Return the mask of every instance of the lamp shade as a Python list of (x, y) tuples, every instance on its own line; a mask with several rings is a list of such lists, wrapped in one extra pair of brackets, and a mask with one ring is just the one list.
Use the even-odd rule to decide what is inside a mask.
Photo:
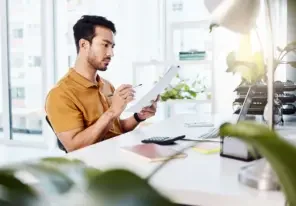
[(253, 28), (254, 28), (256, 24), (256, 20), (259, 12), (260, 6), (260, 0), (204, 0), (204, 3), (209, 12), (212, 14), (212, 24), (216, 24), (220, 26), (224, 27), (232, 31), (245, 34), (249, 32)]

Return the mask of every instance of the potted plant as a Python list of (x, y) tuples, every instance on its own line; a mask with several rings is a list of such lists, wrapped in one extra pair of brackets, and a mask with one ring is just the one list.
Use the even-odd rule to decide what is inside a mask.
[[(266, 84), (266, 72), (267, 74), (265, 63), (264, 55), (262, 51), (254, 53), (247, 58), (243, 62), (238, 58), (239, 54), (237, 52), (231, 51), (226, 58), (227, 68), (226, 72), (231, 72), (229, 73), (237, 74), (237, 73), (241, 75), (242, 81), (240, 85), (247, 84), (263, 83)], [(296, 41), (293, 41), (285, 46), (284, 48), (277, 47), (277, 53), (274, 58), (275, 65), (274, 70), (275, 72), (278, 66), (284, 64), (289, 65), (294, 68), (296, 68), (296, 61), (284, 61), (284, 58), (289, 54), (296, 54)]]
[[(243, 35), (240, 44), (238, 51), (236, 52), (233, 51), (229, 53), (226, 59), (227, 64), (227, 68), (226, 72), (229, 72), (235, 74), (240, 74), (241, 78), (241, 82), (236, 89), (239, 95), (240, 93), (239, 91), (243, 90), (248, 86), (256, 84), (257, 85), (262, 85), (267, 88), (267, 74), (264, 56), (263, 51), (251, 53), (252, 47), (251, 49), (250, 34), (246, 35)], [(290, 54), (295, 54), (296, 50), (296, 42), (291, 42), (283, 48), (277, 47), (277, 52), (274, 58), (274, 73), (279, 66), (279, 65), (286, 64), (296, 68), (296, 61), (284, 61), (285, 57)], [(262, 93), (258, 93), (260, 101), (256, 103), (256, 114), (262, 115), (263, 122), (267, 120), (268, 105), (265, 105), (267, 101), (267, 89), (266, 90), (266, 94)], [(285, 106), (285, 102), (282, 102), (276, 93), (274, 101), (274, 110), (276, 118), (274, 118), (274, 124), (283, 124), (283, 111)], [(234, 101), (233, 104), (234, 112), (238, 112), (242, 103)], [(281, 82), (276, 82), (280, 88), (282, 86)], [(289, 80), (286, 82), (293, 84), (295, 84)], [(261, 106), (258, 105), (262, 105), (262, 109), (258, 110)], [(291, 107), (291, 104), (288, 105)]]
[(204, 83), (205, 79), (201, 79), (198, 74), (195, 79), (194, 79), (192, 83), (190, 83), (190, 79), (187, 79), (181, 78), (179, 74), (177, 74), (175, 78), (172, 82), (165, 90), (160, 96), (161, 97), (161, 101), (165, 102), (169, 100), (181, 100), (185, 99), (189, 100), (193, 100), (197, 98), (199, 94), (202, 94), (206, 92), (207, 88)]

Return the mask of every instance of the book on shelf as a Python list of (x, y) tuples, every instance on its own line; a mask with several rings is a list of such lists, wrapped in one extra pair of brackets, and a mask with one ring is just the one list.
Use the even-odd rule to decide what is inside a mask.
[(204, 60), (206, 56), (206, 52), (204, 51), (180, 51), (179, 54), (179, 60)]

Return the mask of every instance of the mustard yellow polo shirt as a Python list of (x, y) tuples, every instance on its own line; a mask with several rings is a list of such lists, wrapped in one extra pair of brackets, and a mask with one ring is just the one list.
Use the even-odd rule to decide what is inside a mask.
[[(107, 96), (113, 93), (115, 89), (112, 84), (100, 77), (98, 77), (98, 84), (95, 84), (85, 78), (79, 74), (72, 68), (69, 71), (57, 84), (49, 93), (46, 99), (45, 108), (48, 118), (55, 132), (58, 133), (76, 129), (80, 127), (86, 128), (95, 123), (100, 117), (111, 105), (111, 98)], [(122, 134), (123, 132), (118, 118), (113, 123), (111, 128), (103, 138), (106, 139)]]

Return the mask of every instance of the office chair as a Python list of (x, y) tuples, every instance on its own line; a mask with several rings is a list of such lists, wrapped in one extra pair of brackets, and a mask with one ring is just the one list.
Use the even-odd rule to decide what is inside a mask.
[[(56, 136), (59, 149), (63, 150), (66, 154), (67, 152), (67, 151), (63, 145), (60, 141), (58, 137), (57, 138), (57, 134)], [(47, 118), (45, 118), (47, 122), (51, 128), (54, 133), (55, 133), (53, 128), (47, 116), (45, 117)]]

